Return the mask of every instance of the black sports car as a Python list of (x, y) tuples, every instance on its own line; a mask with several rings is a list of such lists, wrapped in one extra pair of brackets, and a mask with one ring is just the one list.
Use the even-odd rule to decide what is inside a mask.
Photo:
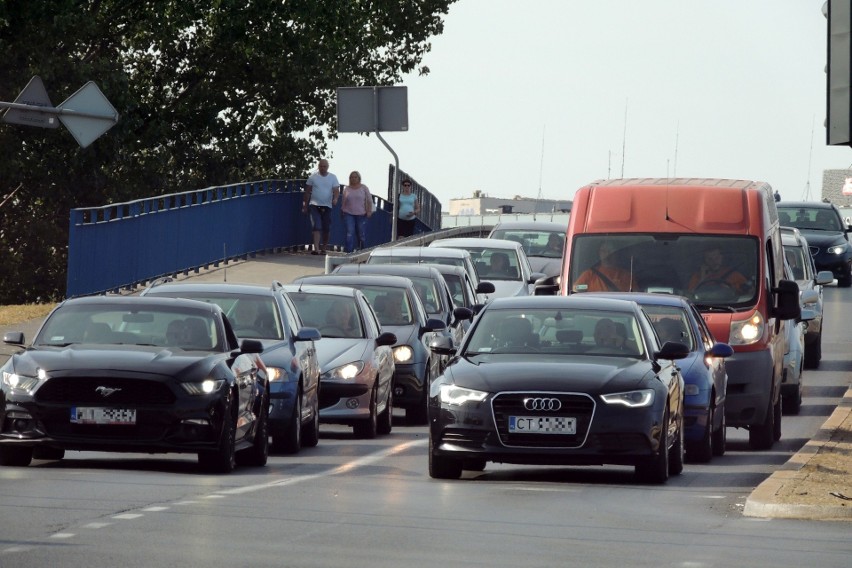
[(459, 478), (464, 469), (481, 471), (488, 462), (547, 465), (633, 465), (639, 479), (660, 484), (683, 468), (683, 380), (674, 361), (689, 355), (687, 346), (673, 342), (660, 346), (648, 316), (635, 302), (611, 299), (541, 296), (495, 299), (484, 308), (457, 349), (443, 336), (431, 344), (434, 351), (456, 355), (444, 372), (431, 383), (429, 403), (429, 473), (434, 478)]
[[(261, 342), (247, 339), (240, 345), (220, 307), (195, 300), (143, 297), (101, 296), (66, 300), (47, 316), (31, 346), (13, 355), (0, 369), (0, 465), (27, 466), (34, 459), (62, 459), (66, 450), (159, 453), (197, 453), (200, 464), (207, 470), (228, 474), (238, 464), (265, 466), (268, 454), (268, 392), (265, 374), (258, 370)], [(7, 333), (3, 342), (23, 346), (25, 340), (21, 332)]]

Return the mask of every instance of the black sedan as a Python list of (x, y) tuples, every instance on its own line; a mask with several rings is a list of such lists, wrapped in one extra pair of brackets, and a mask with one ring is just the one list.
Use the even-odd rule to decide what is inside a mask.
[[(47, 317), (29, 348), (13, 355), (0, 369), (2, 400), (0, 404), (0, 465), (28, 466), (32, 459), (62, 459), (66, 450), (159, 453), (196, 453), (201, 466), (213, 472), (230, 473), (237, 464), (264, 466), (268, 457), (267, 382), (257, 366), (262, 345), (256, 340), (244, 340), (240, 347), (228, 321), (218, 306), (188, 299), (102, 296), (66, 300)], [(25, 338), (20, 331), (5, 335), (4, 343), (23, 346)]]
[(839, 287), (852, 287), (852, 246), (849, 241), (849, 227), (837, 206), (827, 202), (778, 202), (777, 207), (781, 226), (796, 227), (807, 240), (817, 271), (831, 271), (836, 279)]
[(258, 339), (264, 347), (261, 357), (269, 382), (270, 395), (269, 426), (273, 450), (277, 452), (297, 453), (304, 447), (315, 447), (319, 442), (319, 366), (315, 342), (321, 338), (318, 329), (304, 325), (291, 299), (277, 281), (268, 286), (230, 283), (205, 283), (156, 281), (142, 292), (142, 296), (179, 297), (200, 300), (218, 305), (227, 315), (236, 335), (240, 338)]
[(646, 313), (633, 301), (572, 296), (496, 299), (484, 308), (457, 349), (444, 337), (433, 343), (433, 350), (455, 356), (443, 374), (431, 383), (429, 400), (429, 474), (434, 478), (459, 478), (464, 469), (482, 470), (488, 462), (546, 465), (633, 465), (639, 479), (660, 484), (683, 469), (683, 380), (674, 361), (688, 356), (688, 347), (675, 341), (660, 345)]
[(393, 347), (395, 370), (393, 380), (394, 406), (406, 409), (406, 419), (409, 424), (426, 424), (428, 386), (433, 378), (438, 375), (443, 367), (442, 356), (432, 353), (428, 347), (434, 338), (443, 334), (447, 324), (436, 318), (429, 318), (412, 282), (407, 278), (395, 276), (354, 274), (328, 274), (330, 275), (307, 276), (294, 280), (294, 284), (328, 285), (343, 286), (358, 289), (365, 295), (372, 306), (384, 331), (392, 332), (398, 338)]

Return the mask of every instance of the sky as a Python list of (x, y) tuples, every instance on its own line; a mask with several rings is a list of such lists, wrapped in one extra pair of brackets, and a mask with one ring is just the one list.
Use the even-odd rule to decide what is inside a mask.
[[(421, 62), (432, 70), (427, 76), (407, 75), (399, 85), (408, 87), (408, 132), (382, 132), (382, 137), (398, 156), (400, 167), (439, 199), (447, 212), (450, 199), (471, 197), (476, 189), (496, 198), (526, 197), (570, 200), (578, 188), (597, 179), (627, 177), (717, 177), (767, 181), (786, 200), (821, 199), (822, 170), (852, 168), (852, 147), (827, 145), (824, 124), (826, 101), (826, 20), (821, 10), (825, 0), (460, 0), (449, 7), (443, 35), (432, 37), (432, 49)], [(329, 145), (331, 169), (343, 183), (355, 169), (375, 195), (386, 196), (389, 165), (395, 162), (392, 154), (375, 135), (343, 133)]]

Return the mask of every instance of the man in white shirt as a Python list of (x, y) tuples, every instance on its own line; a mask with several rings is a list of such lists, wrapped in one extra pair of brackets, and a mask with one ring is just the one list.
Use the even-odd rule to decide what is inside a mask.
[(339, 198), (341, 184), (333, 173), (328, 172), (329, 166), (328, 160), (320, 159), (318, 163), (318, 171), (312, 174), (307, 180), (303, 200), (302, 213), (308, 212), (310, 216), (314, 248), (311, 252), (312, 256), (326, 252), (329, 238), (331, 219), (331, 208), (336, 205)]

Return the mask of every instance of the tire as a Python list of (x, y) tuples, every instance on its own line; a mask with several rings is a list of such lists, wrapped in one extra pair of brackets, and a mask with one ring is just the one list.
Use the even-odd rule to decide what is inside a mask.
[(713, 440), (712, 444), (713, 450), (713, 455), (717, 457), (725, 455), (726, 449), (726, 434), (727, 430), (724, 405), (721, 409), (716, 409), (716, 412), (721, 412), (721, 423), (719, 428), (713, 432)]
[(379, 415), (377, 429), (378, 434), (387, 435), (392, 432), (393, 424), (393, 391), (392, 386), (389, 386), (388, 391), (387, 402), (385, 410)]
[(678, 421), (678, 431), (676, 440), (669, 452), (669, 463), (668, 470), (670, 475), (678, 475), (683, 471), (684, 463), (684, 452), (685, 448), (684, 443), (684, 439), (683, 416)]
[(369, 417), (354, 423), (353, 428), (355, 437), (361, 439), (374, 439), (377, 434), (378, 418), (377, 411), (378, 403), (377, 398), (378, 394), (378, 385), (376, 382), (371, 392), (369, 413)]
[(705, 463), (709, 462), (714, 454), (713, 441), (714, 409), (712, 407), (707, 409), (707, 424), (701, 439), (702, 440), (686, 442), (686, 456), (689, 461), (695, 463)]
[(7, 446), (3, 447), (0, 447), (0, 465), (4, 466), (21, 467), (25, 467), (29, 466), (33, 458), (33, 447), (23, 446)]
[(800, 374), (800, 381), (797, 390), (792, 396), (786, 397), (782, 397), (782, 408), (783, 414), (796, 415), (800, 414), (803, 395), (803, 386), (801, 382), (802, 378)]
[(406, 410), (406, 422), (410, 425), (414, 426), (419, 425), (423, 425), (428, 423), (428, 398), (429, 386), (431, 382), (431, 375), (429, 363), (427, 363), (424, 383), (423, 396), (421, 401), (417, 406), (408, 408)]
[(646, 458), (635, 465), (635, 475), (640, 480), (647, 483), (662, 484), (668, 480), (670, 468), (669, 464), (668, 435), (668, 428), (669, 414), (667, 409), (662, 422), (660, 437), (660, 449), (657, 455)]
[(783, 398), (779, 394), (778, 400), (773, 407), (774, 420), (773, 431), (773, 441), (780, 441), (782, 434), (781, 427), (783, 411), (782, 413), (782, 402)]
[(65, 455), (65, 450), (61, 448), (57, 448), (48, 446), (33, 447), (33, 459), (46, 460), (53, 460), (57, 461), (63, 459)]
[(804, 358), (804, 367), (807, 369), (816, 369), (819, 367), (821, 359), (821, 332), (816, 340), (810, 343), (805, 345)]
[(461, 460), (435, 455), (432, 438), (430, 433), (429, 448), (429, 471), (430, 477), (437, 479), (460, 479), (463, 469)]
[(236, 465), (235, 439), (236, 433), (236, 421), (230, 408), (228, 407), (222, 434), (220, 437), (219, 446), (216, 450), (199, 452), (198, 457), (199, 463), (203, 469), (209, 472), (225, 474), (230, 473), (235, 469)]
[(242, 465), (256, 467), (264, 467), (268, 461), (269, 447), (268, 412), (269, 402), (264, 397), (261, 403), (262, 405), (261, 414), (258, 420), (257, 429), (253, 443), (251, 447), (237, 452), (236, 456), (237, 464)]
[(762, 424), (749, 426), (749, 444), (752, 450), (770, 450), (774, 442), (774, 406), (770, 398), (765, 418)]
[(314, 399), (312, 406), (312, 420), (307, 424), (302, 426), (301, 433), (301, 448), (312, 447), (317, 447), (319, 440), (320, 427), (319, 418), (319, 408), (318, 397)]
[(295, 454), (299, 452), (302, 446), (301, 431), (302, 395), (302, 390), (299, 386), (295, 397), (293, 411), (287, 430), (283, 435), (273, 436), (273, 451), (289, 454)]

